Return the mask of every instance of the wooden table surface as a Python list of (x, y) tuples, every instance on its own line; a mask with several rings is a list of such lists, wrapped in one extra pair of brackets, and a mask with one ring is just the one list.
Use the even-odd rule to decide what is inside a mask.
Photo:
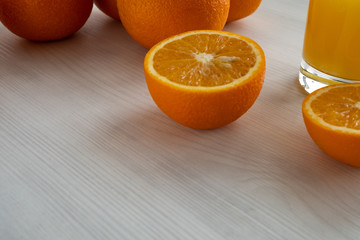
[(307, 0), (264, 0), (257, 12), (248, 18), (227, 25), (224, 30), (242, 34), (255, 40), (264, 48), (267, 61), (266, 77), (262, 92), (253, 107), (241, 118), (228, 126), (214, 130), (194, 130), (181, 126), (165, 116), (156, 106), (148, 92), (143, 72), (143, 60), (147, 50), (132, 40), (119, 22), (113, 21), (95, 8), (85, 26), (71, 38), (51, 43), (35, 43), (18, 38), (0, 24), (0, 239), (4, 240), (161, 239), (167, 240), (214, 239), (248, 239), (325, 240), (360, 239), (360, 170), (332, 160), (319, 150), (306, 132), (301, 113), (301, 105), (306, 93), (298, 85), (297, 78), (308, 4)]

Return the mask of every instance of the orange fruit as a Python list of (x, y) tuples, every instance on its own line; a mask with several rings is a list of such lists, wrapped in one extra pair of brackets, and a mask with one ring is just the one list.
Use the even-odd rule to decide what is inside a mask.
[(85, 23), (90, 15), (93, 5), (93, 0), (1, 0), (0, 7), (0, 20), (10, 31), (19, 36), (26, 39), (36, 41), (45, 41), (61, 39), (71, 35), (80, 29)]
[(262, 0), (231, 0), (230, 3), (230, 8), (228, 16), (227, 22), (230, 22), (244, 18), (250, 15), (256, 11), (260, 5), (261, 1)]
[(230, 5), (230, 0), (170, 0), (144, 0), (140, 1), (126, 0), (117, 0), (118, 4), (119, 14), (124, 27), (133, 39), (146, 48), (150, 48), (160, 41), (166, 38), (186, 31), (207, 29), (210, 30), (222, 30), (226, 22)]
[(119, 14), (117, 6), (117, 0), (94, 0), (95, 5), (104, 13), (110, 17), (117, 20), (120, 20)]
[(251, 107), (257, 98), (263, 85), (265, 70), (265, 58), (264, 53), (260, 46), (252, 40), (243, 36), (232, 33), (220, 31), (200, 30), (202, 31), (191, 31), (174, 36), (162, 41), (149, 50), (145, 58), (144, 65), (145, 76), (150, 94), (157, 105), (166, 115), (184, 126), (199, 129), (210, 129), (220, 127), (235, 121)]
[(347, 84), (333, 85), (317, 90), (306, 97), (303, 103), (302, 108), (305, 124), (310, 136), (319, 147), (322, 150), (331, 157), (339, 161), (355, 166), (360, 167), (360, 82), (353, 84)]

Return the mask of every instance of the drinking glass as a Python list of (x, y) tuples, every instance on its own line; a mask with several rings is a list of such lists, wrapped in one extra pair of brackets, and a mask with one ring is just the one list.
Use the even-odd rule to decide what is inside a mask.
[(327, 85), (341, 83), (347, 83), (360, 81), (360, 0), (310, 0), (306, 27), (304, 41), (302, 59), (299, 74), (299, 81), (306, 91), (310, 93), (318, 89)]

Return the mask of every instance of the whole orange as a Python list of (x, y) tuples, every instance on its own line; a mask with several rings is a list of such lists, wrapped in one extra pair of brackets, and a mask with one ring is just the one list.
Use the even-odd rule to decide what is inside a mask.
[(80, 29), (85, 23), (90, 15), (93, 5), (93, 0), (0, 0), (0, 20), (10, 31), (19, 36), (26, 39), (36, 41), (45, 41), (61, 39), (71, 35)]
[(117, 0), (120, 18), (125, 28), (133, 39), (146, 48), (150, 48), (157, 43), (162, 40), (173, 35), (179, 34), (186, 31), (195, 30), (222, 30), (226, 22), (230, 6), (230, 0), (144, 0), (140, 1), (128, 0)]
[(260, 4), (262, 0), (231, 0), (230, 3), (230, 8), (228, 17), (227, 22), (230, 22), (244, 18), (250, 15), (255, 12), (260, 5)]
[(117, 6), (117, 0), (94, 0), (95, 5), (104, 13), (110, 17), (111, 17), (117, 20), (120, 20), (119, 14)]

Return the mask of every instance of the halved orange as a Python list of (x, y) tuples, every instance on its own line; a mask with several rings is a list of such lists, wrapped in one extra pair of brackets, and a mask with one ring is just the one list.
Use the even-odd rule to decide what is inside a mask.
[(307, 96), (304, 100), (302, 107), (303, 115), (306, 127), (311, 137), (314, 141), (326, 154), (339, 161), (355, 166), (360, 167), (360, 83), (348, 84), (332, 85), (318, 90)]
[(265, 55), (260, 46), (254, 41), (246, 37), (236, 34), (222, 31), (201, 30), (187, 32), (165, 39), (150, 49), (145, 58), (144, 65), (144, 71), (149, 91), (157, 106), (169, 117), (181, 124), (195, 129), (210, 129), (220, 127), (230, 123), (237, 119), (242, 115), (253, 105), (259, 94), (263, 84), (265, 73)]

